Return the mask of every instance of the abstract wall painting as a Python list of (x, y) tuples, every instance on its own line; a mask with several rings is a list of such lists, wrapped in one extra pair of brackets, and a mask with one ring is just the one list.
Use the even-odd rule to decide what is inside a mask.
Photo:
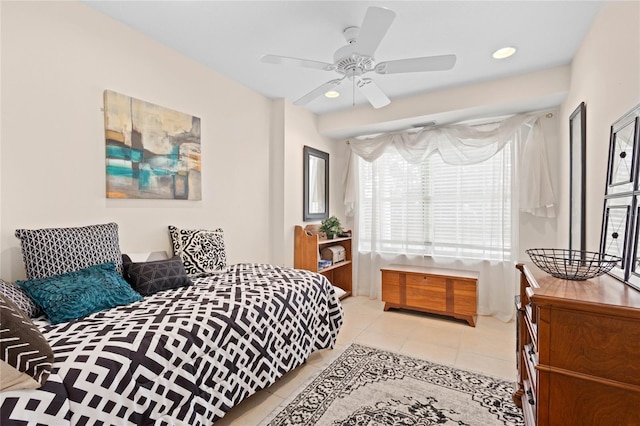
[(106, 198), (201, 200), (201, 141), (200, 118), (159, 106), (105, 89), (104, 95), (105, 130), (106, 144)]

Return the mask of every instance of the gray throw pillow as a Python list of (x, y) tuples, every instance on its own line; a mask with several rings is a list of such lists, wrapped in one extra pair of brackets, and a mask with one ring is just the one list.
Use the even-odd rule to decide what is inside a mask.
[(123, 255), (124, 278), (133, 288), (133, 289), (144, 296), (151, 295), (160, 291), (172, 289), (180, 287), (192, 285), (192, 282), (187, 275), (180, 257), (176, 256), (170, 259), (166, 259), (142, 262), (132, 262), (128, 255)]

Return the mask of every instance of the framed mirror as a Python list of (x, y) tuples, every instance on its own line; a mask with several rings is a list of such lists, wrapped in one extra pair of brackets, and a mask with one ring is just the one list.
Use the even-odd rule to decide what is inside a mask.
[(303, 171), (304, 175), (303, 190), (303, 221), (321, 220), (328, 217), (329, 207), (329, 154), (304, 145), (303, 156)]
[(583, 101), (574, 111), (569, 118), (570, 140), (570, 178), (569, 229), (570, 233), (569, 238), (569, 250), (585, 250), (586, 242), (586, 220), (585, 216), (586, 208), (586, 135), (586, 107)]

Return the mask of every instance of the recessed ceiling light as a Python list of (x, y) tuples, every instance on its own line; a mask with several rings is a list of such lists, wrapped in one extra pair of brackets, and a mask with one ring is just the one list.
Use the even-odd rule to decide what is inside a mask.
[(512, 56), (516, 51), (517, 50), (513, 47), (505, 47), (495, 51), (492, 56), (495, 59), (503, 59)]
[(328, 91), (325, 93), (325, 97), (330, 98), (336, 98), (340, 96), (340, 93), (334, 90), (330, 90), (332, 91)]

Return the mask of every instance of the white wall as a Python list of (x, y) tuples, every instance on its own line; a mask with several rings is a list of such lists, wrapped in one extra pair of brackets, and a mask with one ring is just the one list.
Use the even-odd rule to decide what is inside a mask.
[(560, 185), (559, 197), (561, 201), (557, 245), (564, 248), (568, 245), (569, 153), (569, 116), (581, 101), (586, 103), (587, 117), (586, 212), (586, 249), (598, 251), (599, 247), (608, 152), (610, 126), (620, 117), (640, 102), (640, 1), (606, 1), (593, 23), (572, 62), (570, 91), (561, 109), (561, 125)]
[[(2, 163), (2, 151), (1, 147), (2, 135), (2, 101), (1, 103), (2, 95), (2, 56), (0, 53), (0, 166)], [(0, 3), (0, 45), (1, 47), (2, 21), (2, 7)], [(2, 229), (2, 198), (0, 195), (0, 233)], [(0, 253), (2, 253), (3, 243), (1, 236), (0, 239)], [(0, 260), (0, 277), (2, 277), (2, 263)], [(0, 173), (0, 189), (2, 186), (2, 173)]]
[(285, 246), (285, 241), (284, 237), (286, 228), (284, 219), (285, 181), (285, 100), (283, 99), (272, 100), (270, 146), (270, 222), (269, 226), (270, 232), (270, 261), (275, 264), (280, 265), (285, 265), (285, 254), (284, 250)]
[[(220, 226), (224, 228), (230, 262), (269, 261), (270, 133), (271, 101), (161, 45), (78, 2), (2, 2), (1, 27), (2, 52), (0, 214), (2, 220), (0, 229), (2, 278), (21, 279), (24, 275), (18, 241), (13, 234), (16, 228), (77, 226), (114, 221), (120, 225), (120, 244), (123, 251), (170, 250), (167, 225), (209, 228)], [(201, 202), (163, 200), (109, 200), (105, 198), (105, 149), (102, 93), (106, 88), (159, 105), (200, 117), (202, 125), (202, 161), (203, 193)]]
[(317, 131), (317, 116), (305, 109), (285, 101), (284, 162), (284, 200), (283, 204), (284, 242), (283, 253), (285, 266), (293, 266), (294, 252), (294, 226), (314, 222), (303, 222), (303, 149), (304, 145), (329, 153), (329, 178), (330, 184), (329, 215), (335, 215), (346, 225), (346, 218), (344, 214), (343, 193), (343, 177), (346, 160), (346, 145), (322, 136)]

